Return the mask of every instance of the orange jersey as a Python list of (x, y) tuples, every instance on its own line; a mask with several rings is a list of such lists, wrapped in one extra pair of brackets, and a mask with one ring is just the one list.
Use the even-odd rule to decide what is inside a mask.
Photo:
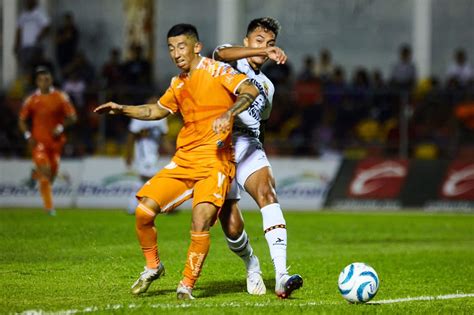
[(25, 120), (31, 119), (31, 130), (33, 139), (37, 142), (49, 147), (50, 146), (62, 145), (65, 141), (65, 137), (63, 133), (60, 137), (54, 137), (53, 132), (54, 128), (59, 124), (63, 124), (66, 117), (71, 115), (75, 115), (75, 110), (66, 94), (58, 90), (51, 89), (51, 92), (47, 94), (41, 94), (38, 90), (26, 99), (20, 112), (20, 119)]
[[(216, 160), (233, 160), (233, 150), (231, 144), (231, 132), (215, 134), (212, 128), (212, 122), (230, 108), (235, 101), (236, 97), (235, 93), (238, 87), (243, 81), (247, 80), (247, 76), (238, 72), (227, 64), (203, 57), (196, 68), (189, 73), (183, 73), (173, 78), (168, 89), (157, 103), (173, 113), (180, 112), (184, 121), (184, 125), (178, 136), (174, 161), (179, 165), (212, 166)], [(218, 143), (223, 142), (223, 147), (219, 148)]]

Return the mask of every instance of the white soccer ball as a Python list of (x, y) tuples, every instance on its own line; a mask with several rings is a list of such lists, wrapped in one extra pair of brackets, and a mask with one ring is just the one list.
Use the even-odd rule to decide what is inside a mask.
[(339, 290), (344, 299), (352, 303), (364, 303), (372, 299), (377, 293), (379, 286), (379, 279), (375, 270), (370, 266), (364, 263), (355, 262), (345, 267), (339, 276), (338, 283)]

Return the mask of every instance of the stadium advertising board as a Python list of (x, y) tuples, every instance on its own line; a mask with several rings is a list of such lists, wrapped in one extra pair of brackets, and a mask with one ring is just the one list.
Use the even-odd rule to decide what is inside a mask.
[(408, 172), (408, 160), (394, 160), (372, 159), (367, 159), (359, 162), (356, 168), (352, 179), (349, 185), (347, 195), (352, 198), (369, 199), (394, 199), (399, 196), (402, 186)]
[(424, 209), (430, 211), (453, 211), (474, 212), (474, 161), (455, 160), (451, 162), (447, 168), (445, 175), (439, 186), (438, 195), (425, 203)]
[(453, 161), (448, 168), (445, 178), (441, 185), (439, 194), (442, 199), (455, 200), (467, 200), (474, 201), (474, 162), (458, 161)]
[(114, 158), (87, 158), (83, 160), (83, 169), (82, 176), (77, 193), (77, 207), (82, 208), (125, 208), (128, 203), (129, 196), (135, 192), (141, 185), (138, 177), (135, 173), (128, 169), (122, 159)]
[[(41, 197), (38, 188), (38, 184), (30, 180), (33, 163), (28, 160), (0, 160), (0, 207), (42, 207)], [(54, 202), (57, 207), (70, 207), (74, 205), (76, 193), (81, 176), (82, 162), (78, 160), (65, 160), (61, 162), (59, 171), (53, 186)]]
[(334, 209), (351, 210), (363, 209), (372, 210), (381, 210), (400, 209), (402, 206), (400, 195), (408, 174), (409, 161), (400, 159), (388, 159), (370, 158), (358, 161), (350, 160), (345, 160), (342, 166), (333, 190), (330, 193), (328, 200), (328, 206)]
[[(276, 181), (276, 188), (279, 202), (284, 210), (318, 210), (323, 206), (328, 192), (334, 180), (341, 163), (339, 159), (329, 160), (306, 159), (274, 158), (270, 160)], [(242, 198), (240, 202), (241, 209), (252, 210), (258, 210), (256, 203), (246, 192), (241, 192)]]
[[(136, 174), (127, 168), (123, 160), (118, 158), (87, 158), (80, 161), (62, 161), (59, 175), (54, 185), (55, 202), (58, 207), (103, 208), (125, 208), (128, 203), (128, 199), (141, 185)], [(328, 191), (331, 186), (340, 165), (340, 160), (294, 159), (278, 159), (271, 159), (276, 182), (279, 201), (285, 210), (316, 210), (323, 206)], [(41, 207), (42, 203), (37, 188), (29, 189), (26, 184), (30, 176), (30, 172), (33, 165), (31, 161), (10, 161), (0, 160), (0, 207), (12, 206), (23, 207), (21, 206)], [(258, 210), (256, 203), (247, 193), (242, 192), (241, 208), (247, 210)], [(160, 159), (160, 164), (164, 166), (169, 162), (169, 157), (164, 157)], [(186, 202), (181, 208), (190, 208), (192, 203)]]

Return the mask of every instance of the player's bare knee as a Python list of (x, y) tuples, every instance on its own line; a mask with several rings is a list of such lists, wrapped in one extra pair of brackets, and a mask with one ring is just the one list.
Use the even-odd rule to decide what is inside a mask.
[(262, 185), (262, 186), (258, 188), (257, 193), (256, 200), (260, 208), (261, 208), (270, 204), (278, 202), (276, 194), (275, 189), (269, 185)]

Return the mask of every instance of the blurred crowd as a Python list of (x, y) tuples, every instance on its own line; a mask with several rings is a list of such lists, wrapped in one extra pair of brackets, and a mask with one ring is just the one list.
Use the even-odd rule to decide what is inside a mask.
[[(463, 155), (474, 156), (474, 74), (465, 49), (454, 49), (452, 63), (446, 65), (446, 76), (419, 79), (410, 46), (402, 43), (390, 73), (386, 78), (380, 70), (360, 67), (350, 72), (333, 59), (330, 49), (322, 49), (318, 56), (308, 55), (303, 58), (300, 71), (294, 69), (294, 60), (284, 65), (268, 64), (263, 70), (276, 86), (272, 115), (266, 125), (265, 146), (269, 154), (280, 155), (307, 156), (342, 155), (355, 158), (371, 155), (394, 156), (405, 150), (409, 157), (426, 158), (448, 158)], [(65, 156), (74, 157), (96, 154), (119, 155), (124, 151), (128, 119), (123, 117), (100, 117), (90, 112), (96, 105), (110, 99), (125, 104), (140, 104), (153, 95), (163, 91), (153, 82), (152, 65), (139, 44), (128, 47), (127, 56), (122, 56), (119, 48), (112, 49), (108, 60), (98, 69), (94, 67), (85, 53), (79, 49), (81, 33), (71, 12), (64, 13), (60, 22), (54, 25), (35, 0), (28, 0), (19, 17), (14, 51), (19, 65), (19, 75), (7, 90), (0, 92), (0, 105), (2, 112), (0, 119), (0, 157), (23, 156), (27, 155), (25, 142), (17, 126), (18, 112), (25, 97), (34, 90), (34, 69), (38, 66), (47, 66), (54, 75), (56, 86), (67, 92), (78, 112), (79, 122), (68, 131), (69, 140), (64, 152)], [(179, 118), (171, 118), (167, 141), (173, 142), (180, 127)], [(47, 55), (47, 41), (53, 42), (53, 53)], [(172, 146), (163, 146), (164, 150), (171, 150)]]

